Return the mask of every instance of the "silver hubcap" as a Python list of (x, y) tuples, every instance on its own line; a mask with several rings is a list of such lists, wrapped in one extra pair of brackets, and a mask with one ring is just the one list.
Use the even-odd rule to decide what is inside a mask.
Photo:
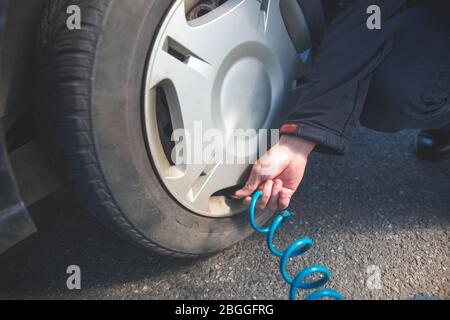
[[(210, 217), (225, 217), (242, 212), (241, 203), (229, 197), (232, 188), (243, 183), (249, 164), (228, 164), (221, 162), (176, 166), (168, 158), (161, 126), (161, 117), (158, 110), (161, 99), (157, 97), (163, 92), (164, 100), (162, 108), (167, 110), (171, 129), (183, 129), (193, 134), (196, 123), (201, 123), (203, 130), (214, 128), (219, 129), (225, 134), (236, 129), (253, 129), (270, 128), (278, 123), (292, 107), (299, 87), (298, 79), (305, 75), (309, 63), (302, 60), (287, 31), (279, 0), (229, 0), (214, 10), (191, 21), (187, 21), (185, 0), (177, 0), (163, 22), (153, 47), (147, 71), (145, 110), (147, 139), (154, 165), (167, 190), (184, 206), (195, 213)], [(304, 28), (304, 49), (309, 48), (310, 38), (303, 15), (298, 10), (297, 17)]]

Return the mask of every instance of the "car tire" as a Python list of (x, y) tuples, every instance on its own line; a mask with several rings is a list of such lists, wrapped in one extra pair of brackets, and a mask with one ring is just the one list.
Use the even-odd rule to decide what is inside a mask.
[[(96, 0), (49, 0), (44, 13), (39, 31), (36, 70), (36, 104), (34, 112), (39, 130), (52, 162), (67, 186), (77, 196), (84, 207), (102, 222), (124, 237), (139, 245), (156, 252), (180, 258), (193, 257), (214, 253), (229, 247), (250, 235), (252, 231), (245, 213), (222, 218), (207, 217), (191, 212), (174, 200), (162, 184), (149, 156), (143, 125), (142, 90), (149, 53), (161, 21), (170, 8), (172, 0), (138, 0), (126, 1)], [(81, 9), (82, 25), (81, 30), (69, 30), (66, 25), (68, 15), (66, 10), (69, 5), (78, 5)], [(272, 214), (265, 212), (259, 216), (258, 223), (265, 223)]]

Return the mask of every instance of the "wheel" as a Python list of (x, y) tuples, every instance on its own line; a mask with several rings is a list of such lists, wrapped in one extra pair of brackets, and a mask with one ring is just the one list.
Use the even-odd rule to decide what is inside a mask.
[[(38, 126), (53, 163), (69, 188), (76, 194), (85, 208), (121, 235), (151, 250), (178, 257), (192, 257), (220, 251), (249, 236), (251, 230), (245, 210), (230, 194), (242, 184), (249, 167), (248, 163), (230, 165), (222, 161), (180, 164), (170, 155), (173, 148), (172, 132), (178, 129), (194, 132), (195, 126), (201, 124), (204, 130), (214, 128), (226, 135), (234, 129), (247, 128), (271, 128), (281, 120), (295, 101), (295, 95), (310, 63), (299, 59), (311, 43), (305, 17), (296, 1), (229, 0), (188, 1), (142, 0), (113, 1), (103, 0), (50, 0), (43, 16), (38, 40), (37, 96), (39, 103), (35, 109)], [(74, 4), (81, 8), (82, 30), (66, 29), (67, 7)], [(262, 212), (257, 221), (262, 224), (271, 217), (270, 212)], [(301, 35), (288, 32), (292, 26), (302, 27)]]

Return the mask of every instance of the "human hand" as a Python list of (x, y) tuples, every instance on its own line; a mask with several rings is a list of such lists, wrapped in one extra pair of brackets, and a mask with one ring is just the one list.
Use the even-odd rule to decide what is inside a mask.
[(303, 178), (309, 155), (315, 147), (315, 143), (297, 137), (287, 136), (282, 136), (279, 143), (271, 149), (254, 165), (249, 178), (243, 189), (236, 191), (235, 196), (239, 199), (244, 199), (245, 204), (249, 205), (251, 200), (251, 196), (256, 190), (261, 189), (263, 194), (258, 203), (260, 209), (264, 209), (268, 207), (272, 210), (284, 210), (288, 208), (291, 198), (299, 186)]

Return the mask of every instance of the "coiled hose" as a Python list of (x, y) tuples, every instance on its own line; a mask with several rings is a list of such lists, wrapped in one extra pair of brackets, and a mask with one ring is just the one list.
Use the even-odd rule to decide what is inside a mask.
[[(285, 281), (291, 285), (289, 296), (290, 300), (297, 300), (297, 289), (308, 290), (313, 290), (321, 288), (331, 280), (331, 272), (326, 267), (319, 265), (308, 267), (299, 272), (294, 278), (290, 277), (286, 268), (290, 258), (299, 256), (307, 252), (312, 248), (313, 242), (310, 238), (306, 237), (295, 240), (285, 251), (279, 251), (273, 244), (274, 235), (278, 229), (285, 225), (289, 218), (293, 217), (293, 213), (287, 210), (278, 215), (268, 228), (263, 228), (257, 225), (255, 221), (255, 214), (256, 204), (263, 194), (260, 190), (253, 195), (249, 209), (250, 222), (253, 229), (257, 232), (263, 234), (267, 234), (267, 244), (270, 251), (276, 256), (280, 258), (280, 271)], [(343, 296), (338, 292), (334, 290), (324, 289), (314, 291), (314, 292), (307, 296), (305, 300), (317, 300), (327, 298), (339, 300), (344, 300)], [(320, 279), (310, 282), (304, 280), (315, 275), (321, 275)]]

